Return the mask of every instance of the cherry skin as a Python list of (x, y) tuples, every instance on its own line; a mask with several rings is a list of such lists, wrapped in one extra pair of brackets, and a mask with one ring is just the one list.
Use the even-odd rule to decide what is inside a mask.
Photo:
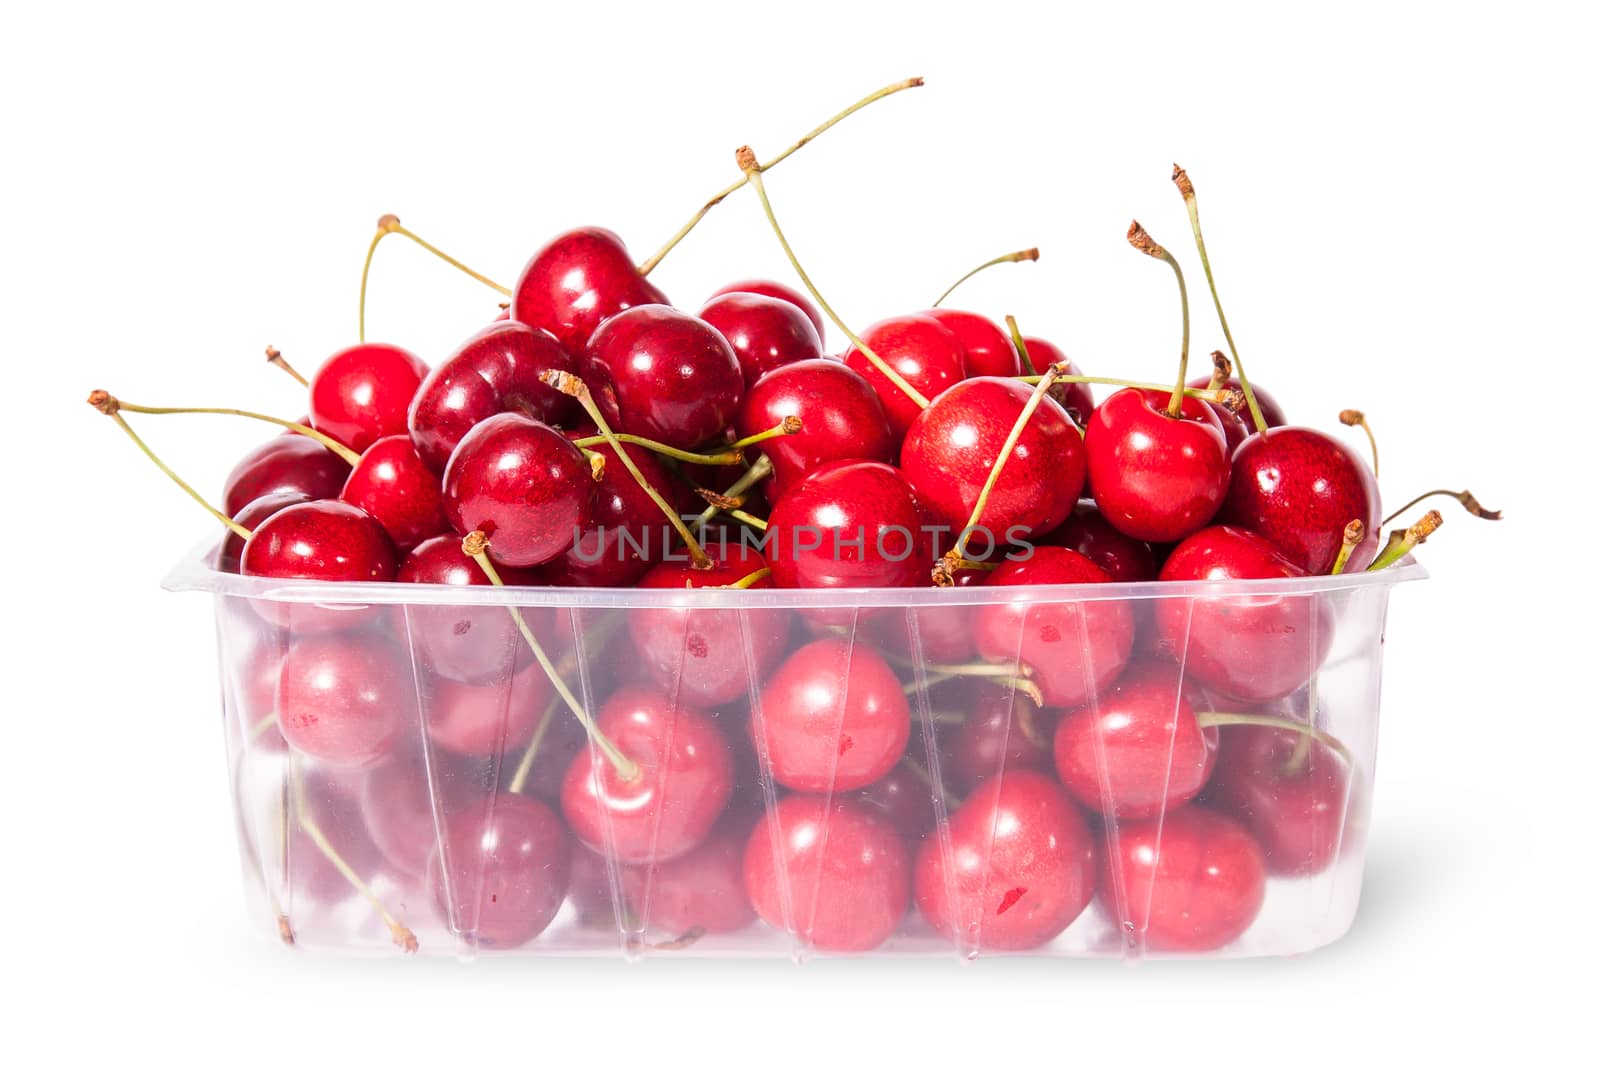
[[(1251, 390), (1269, 428), (1283, 427), (1288, 424), (1284, 410), (1271, 394), (1252, 381)], [(1236, 376), (1228, 379), (1221, 384), (1221, 388), (1243, 391), (1242, 381)], [(1207, 388), (1210, 383), (1210, 377), (1202, 377), (1189, 381), (1188, 388)], [(1247, 409), (1243, 414), (1248, 418), (1249, 414)]]
[[(974, 630), (980, 652), (988, 661), (1018, 661), (1027, 666), (1048, 707), (1079, 706), (1109, 686), (1125, 667), (1133, 645), (1134, 621), (1128, 603), (1118, 600), (1091, 600), (1072, 602), (1017, 602), (979, 607)], [(1029, 586), (1110, 582), (1110, 576), (1082, 554), (1059, 547), (1035, 547), (1026, 560), (1007, 560), (988, 574), (988, 586)]]
[(736, 282), (726, 286), (713, 293), (712, 299), (728, 294), (739, 293), (753, 294), (788, 302), (802, 311), (812, 323), (820, 340), (825, 338), (825, 325), (822, 314), (813, 301), (805, 294), (793, 288), (778, 282), (767, 280), (753, 279)]
[(908, 843), (919, 842), (934, 832), (938, 823), (935, 807), (935, 794), (925, 774), (902, 759), (887, 775), (856, 793), (858, 802), (876, 812), (888, 820)]
[[(1208, 688), (1245, 701), (1263, 701), (1281, 698), (1304, 686), (1325, 659), (1332, 645), (1333, 619), (1327, 601), (1317, 594), (1300, 595), (1178, 598), (1159, 599), (1154, 617), (1161, 650), (1184, 664), (1187, 674)], [(1276, 579), (1296, 579), (1307, 574), (1264, 538), (1241, 528), (1219, 524), (1193, 535), (1170, 553), (1159, 577), (1164, 581)]]
[[(765, 547), (774, 583), (781, 588), (810, 587), (918, 587), (928, 582), (932, 556), (921, 503), (904, 474), (888, 464), (869, 460), (844, 460), (823, 464), (783, 493), (769, 516)], [(854, 617), (854, 609), (809, 611), (818, 622), (842, 622)]]
[[(1080, 429), (1086, 427), (1095, 407), (1092, 391), (1086, 383), (1058, 384), (1052, 387), (1051, 393), (1069, 414)], [(1057, 346), (1043, 339), (1024, 336), (1023, 341), (1035, 370), (1040, 372), (1059, 364), (1065, 364), (1069, 375), (1082, 377), (1083, 371)]]
[(629, 912), (643, 928), (661, 931), (674, 938), (692, 931), (723, 933), (739, 930), (755, 920), (756, 914), (745, 891), (743, 879), (744, 852), (755, 816), (743, 814), (724, 820), (708, 838), (696, 848), (667, 862), (637, 867), (625, 867), (621, 874), (621, 888)]
[[(610, 445), (602, 443), (588, 449), (604, 457), (605, 471), (595, 487), (595, 501), (588, 527), (576, 537), (571, 548), (536, 570), (537, 580), (544, 585), (572, 587), (623, 587), (635, 584), (655, 564), (666, 558), (677, 541), (676, 533)], [(675, 480), (651, 452), (637, 446), (627, 446), (627, 454), (648, 482), (670, 500)], [(591, 429), (568, 431), (569, 437), (589, 436)]]
[[(517, 625), (503, 608), (492, 606), (454, 606), (416, 603), (397, 609), (395, 632), (410, 643), (421, 667), (437, 676), (473, 683), (503, 680), (533, 659), (532, 651), (522, 642)], [(473, 558), (463, 552), (461, 540), (453, 534), (436, 536), (418, 545), (402, 562), (396, 575), (396, 582), (453, 586), (490, 586), (490, 580)], [(549, 620), (547, 610), (525, 608), (521, 611), (537, 635)], [(528, 572), (506, 568), (500, 574), (507, 585), (529, 585), (533, 580)]]
[[(334, 582), (388, 582), (395, 577), (398, 557), (389, 538), (377, 520), (363, 510), (340, 501), (322, 500), (292, 504), (279, 510), (256, 527), (240, 553), (241, 575)], [(347, 628), (371, 615), (370, 607), (332, 606), (252, 598), (251, 605), (267, 622), (302, 633)]]
[(666, 306), (653, 304), (634, 307), (602, 323), (588, 343), (581, 372), (606, 418), (619, 429), (687, 450), (721, 435), (732, 424), (746, 383), (736, 355), (720, 332), (706, 322)]
[(619, 236), (605, 229), (588, 227), (566, 232), (553, 239), (530, 259), (515, 286), (511, 309), (511, 319), (550, 332), (571, 355), (579, 356), (601, 322), (633, 306), (667, 303), (665, 295), (638, 272)]
[[(1034, 390), (1015, 379), (976, 376), (951, 387), (916, 416), (905, 435), (901, 450), (901, 467), (935, 518), (957, 534), (966, 525), (1004, 445)], [(1059, 404), (1045, 396), (1026, 423), (986, 501), (973, 544), (987, 538), (992, 549), (1053, 530), (1065, 520), (1082, 492), (1085, 473), (1084, 442)]]
[(389, 865), (408, 878), (423, 879), (438, 841), (438, 818), (435, 813), (435, 803), (445, 818), (466, 807), (483, 792), (480, 776), (447, 755), (435, 754), (431, 766), (417, 753), (401, 753), (365, 771), (358, 798), (367, 831)]
[(797, 361), (820, 358), (823, 353), (820, 335), (804, 311), (788, 301), (750, 293), (729, 293), (712, 298), (697, 315), (721, 333), (734, 351), (742, 371), (746, 390), (766, 373)]
[(1022, 693), (987, 680), (971, 679), (937, 685), (930, 690), (932, 708), (965, 716), (960, 724), (943, 729), (940, 740), (941, 774), (957, 791), (969, 792), (991, 777), (1023, 771), (1047, 772), (1051, 769), (1050, 736), (1052, 718), (1040, 713), (1031, 700)]
[(763, 739), (773, 779), (787, 788), (810, 792), (838, 792), (864, 788), (889, 774), (904, 751), (910, 735), (910, 709), (898, 678), (887, 662), (866, 644), (826, 637), (800, 647), (769, 677), (761, 693), (757, 735)]
[[(430, 741), (458, 755), (487, 759), (503, 756), (526, 747), (555, 692), (544, 669), (531, 663), (504, 682), (483, 684), (436, 678), (425, 687), (424, 724)], [(552, 720), (564, 718), (559, 713)]]
[(436, 906), (452, 932), (467, 937), (475, 946), (491, 949), (513, 949), (537, 937), (553, 920), (565, 897), (570, 871), (570, 840), (555, 813), (536, 799), (498, 792), (485, 800), (447, 816), (444, 840), (429, 862), (428, 883)]
[(741, 438), (772, 428), (792, 415), (802, 423), (800, 431), (763, 442), (758, 449), (770, 459), (774, 471), (769, 484), (773, 490), (786, 490), (825, 463), (848, 458), (892, 462), (899, 447), (878, 396), (863, 376), (840, 363), (826, 359), (811, 359), (786, 365), (763, 376), (748, 389), (734, 427)]
[(576, 411), (575, 400), (541, 381), (541, 375), (552, 370), (576, 373), (576, 360), (548, 333), (510, 320), (489, 326), (464, 342), (449, 359), (430, 372), (417, 391), (408, 411), (407, 427), (418, 454), (435, 474), (442, 474), (455, 447), (476, 424), (493, 415), (505, 412), (517, 412), (551, 425), (564, 425)]
[(351, 466), (336, 454), (311, 438), (300, 436), (280, 436), (268, 441), (247, 453), (235, 466), (226, 479), (222, 504), (223, 513), (236, 519), (247, 504), (269, 493), (297, 493), (310, 500), (332, 500), (338, 497), (351, 471)]
[(568, 770), (561, 792), (562, 812), (579, 840), (628, 864), (663, 862), (691, 850), (707, 837), (733, 790), (732, 755), (719, 727), (709, 716), (647, 688), (624, 686), (608, 699), (595, 720), (600, 730), (640, 771), (632, 780), (623, 780), (609, 760), (596, 749), (579, 756)]
[[(266, 494), (248, 503), (232, 516), (235, 522), (251, 532), (267, 519), (283, 508), (312, 500), (305, 493), (295, 490), (284, 490)], [(227, 529), (214, 561), (217, 571), (237, 573), (241, 570), (241, 562), (245, 539), (232, 529)]]
[(1155, 554), (1148, 543), (1127, 537), (1108, 523), (1092, 500), (1080, 500), (1060, 527), (1037, 540), (1039, 544), (1059, 546), (1077, 551), (1092, 560), (1116, 582), (1154, 581), (1160, 568)]
[(381, 524), (399, 551), (409, 550), (424, 540), (440, 534), (446, 529), (438, 478), (418, 455), (410, 438), (404, 434), (380, 438), (366, 450), (345, 484), (339, 499), (365, 510)]
[[(305, 813), (358, 876), (370, 877), (382, 868), (384, 861), (381, 851), (368, 830), (357, 797), (336, 772), (312, 768), (301, 777)], [(329, 907), (355, 896), (355, 890), (308, 833), (298, 814), (293, 797), (286, 817), (282, 814), (282, 800), (278, 797), (272, 818), (287, 824), (286, 842), (277, 843), (277, 824), (264, 842), (269, 871), (275, 875), (282, 868), (291, 901), (307, 901)], [(283, 856), (281, 868), (277, 857)]]
[(1226, 443), (1226, 451), (1230, 459), (1237, 449), (1250, 434), (1250, 429), (1247, 423), (1248, 413), (1238, 414), (1221, 405), (1207, 402), (1207, 404), (1222, 426)]
[(1150, 817), (1195, 798), (1210, 778), (1216, 758), (1217, 732), (1201, 728), (1196, 713), (1181, 691), (1182, 670), (1165, 662), (1150, 662), (1128, 669), (1109, 691), (1099, 696), (1093, 703), (1063, 715), (1056, 727), (1054, 739), (1055, 768), (1065, 789), (1085, 808), (1121, 819)]
[(1237, 939), (1255, 921), (1265, 895), (1265, 863), (1261, 847), (1242, 825), (1223, 815), (1191, 804), (1150, 819), (1120, 821), (1107, 832), (1107, 848), (1097, 896), (1106, 915), (1125, 930), (1136, 944), (1164, 951), (1197, 952), (1215, 950)]
[(909, 857), (903, 842), (891, 823), (862, 805), (818, 795), (794, 794), (785, 797), (756, 826), (745, 847), (744, 886), (757, 914), (770, 925), (798, 936), (805, 944), (826, 951), (853, 952), (874, 949), (894, 934), (909, 904)]
[(471, 430), (452, 454), (443, 479), (442, 499), (446, 518), (460, 535), (482, 530), (489, 538), (489, 552), (497, 562), (524, 568), (549, 561), (566, 552), (591, 521), (596, 491), (591, 469), (581, 451), (558, 430), (519, 413), (505, 413), (486, 419)]
[[(860, 337), (873, 352), (925, 398), (931, 401), (945, 390), (967, 376), (965, 353), (956, 336), (931, 318), (919, 314), (886, 319), (869, 326)], [(844, 363), (862, 375), (879, 395), (895, 436), (903, 436), (921, 409), (915, 402), (896, 386), (857, 348), (853, 346), (844, 355)]]
[[(861, 624), (870, 640), (883, 651), (913, 661), (920, 652), (921, 660), (943, 663), (960, 663), (977, 653), (972, 623), (977, 607), (929, 604), (907, 609), (903, 616), (893, 611), (864, 619)], [(985, 569), (965, 568), (951, 573), (955, 587), (977, 586), (986, 583), (988, 573)], [(914, 646), (911, 636), (914, 624), (916, 637)]]
[(1319, 431), (1302, 427), (1284, 427), (1250, 436), (1235, 453), (1232, 479), (1220, 519), (1260, 534), (1311, 575), (1329, 572), (1342, 545), (1344, 528), (1351, 520), (1360, 520), (1366, 528), (1366, 536), (1350, 557), (1344, 571), (1357, 573), (1370, 564), (1378, 552), (1381, 511), (1377, 482), (1367, 464), (1345, 443)]
[(1261, 843), (1268, 873), (1275, 876), (1304, 876), (1318, 874), (1329, 867), (1349, 842), (1359, 813), (1353, 800), (1350, 767), (1335, 751), (1320, 741), (1312, 741), (1307, 752), (1302, 749), (1303, 733), (1257, 725), (1223, 728), (1216, 773), (1207, 792), (1207, 803), (1241, 821)]
[(406, 415), (416, 390), (429, 371), (420, 358), (405, 350), (388, 344), (364, 343), (345, 349), (330, 357), (310, 380), (310, 414), (312, 427), (357, 452), (362, 452), (380, 438), (407, 432)]
[(1066, 794), (1044, 774), (1020, 771), (995, 777), (978, 786), (949, 818), (948, 844), (936, 837), (924, 841), (917, 857), (914, 887), (917, 905), (933, 927), (974, 954), (982, 950), (1028, 950), (1044, 944), (1065, 930), (1089, 904), (1096, 885), (1096, 849), (1088, 825)]
[(921, 312), (926, 316), (932, 318), (953, 334), (961, 345), (965, 354), (967, 372), (970, 377), (1018, 377), (1024, 374), (1021, 358), (1009, 335), (992, 321), (974, 313), (944, 308), (936, 308)]
[(1225, 438), (1220, 421), (1205, 402), (1186, 397), (1176, 420), (1165, 412), (1171, 394), (1162, 391), (1127, 388), (1114, 393), (1096, 409), (1085, 431), (1089, 487), (1103, 515), (1116, 529), (1133, 538), (1154, 542), (1179, 541), (1212, 521), (1227, 494), (1230, 470)]
[(314, 759), (340, 767), (363, 767), (385, 756), (418, 708), (412, 678), (404, 656), (387, 640), (361, 635), (339, 636), (312, 635), (298, 639), (284, 655), (274, 703), (281, 733), (291, 747)]

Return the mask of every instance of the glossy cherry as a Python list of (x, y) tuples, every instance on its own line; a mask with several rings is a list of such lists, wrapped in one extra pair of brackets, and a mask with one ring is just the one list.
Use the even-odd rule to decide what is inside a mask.
[[(1285, 412), (1273, 396), (1252, 379), (1251, 390), (1269, 428), (1283, 427), (1288, 424)], [(1242, 381), (1235, 375), (1225, 381), (1218, 387), (1243, 391)], [(1207, 388), (1211, 382), (1209, 377), (1199, 377), (1188, 382), (1188, 388)], [(1244, 414), (1248, 420), (1249, 414), (1247, 410)]]
[(326, 361), (309, 382), (311, 426), (359, 453), (384, 436), (407, 433), (406, 415), (416, 391), (428, 371), (421, 359), (406, 350), (388, 344), (362, 343), (336, 353)]
[[(295, 490), (284, 490), (266, 494), (248, 503), (232, 516), (235, 522), (251, 532), (268, 518), (283, 508), (312, 500), (305, 493)], [(218, 571), (238, 573), (241, 567), (241, 561), (245, 540), (237, 531), (230, 529), (225, 531), (214, 562)]]
[(332, 500), (338, 497), (351, 471), (351, 466), (336, 454), (311, 438), (296, 435), (275, 437), (247, 453), (234, 467), (226, 479), (221, 511), (235, 519), (247, 504), (265, 495), (275, 493), (297, 493), (310, 500)]
[(1160, 568), (1155, 553), (1148, 543), (1128, 537), (1109, 524), (1092, 500), (1080, 500), (1059, 528), (1037, 539), (1038, 544), (1056, 545), (1075, 550), (1091, 559), (1116, 582), (1154, 581)]
[(619, 236), (602, 228), (586, 227), (563, 233), (549, 242), (529, 260), (514, 289), (511, 311), (512, 319), (551, 333), (571, 355), (580, 355), (596, 329), (606, 319), (634, 306), (668, 302), (660, 290), (639, 274)]
[(1087, 452), (1089, 489), (1106, 520), (1129, 537), (1152, 542), (1178, 542), (1212, 521), (1227, 494), (1230, 470), (1226, 441), (1220, 421), (1204, 401), (1186, 397), (1181, 406), (1182, 418), (1174, 418), (1165, 412), (1171, 393), (1126, 387), (1113, 394), (1096, 409), (1086, 428), (1084, 443)]
[(748, 293), (789, 302), (804, 312), (815, 328), (819, 339), (825, 339), (826, 331), (822, 314), (810, 297), (798, 290), (782, 283), (768, 280), (750, 279), (730, 284), (713, 293), (712, 298), (735, 293)]
[[(622, 587), (635, 584), (653, 566), (669, 556), (678, 540), (674, 530), (609, 444), (598, 444), (589, 449), (603, 457), (606, 470), (594, 489), (594, 504), (588, 525), (566, 551), (537, 569), (537, 579), (545, 585)], [(648, 449), (628, 445), (628, 455), (649, 483), (671, 501), (675, 480)], [(577, 436), (580, 431), (569, 431), (569, 436)]]
[(1011, 687), (980, 679), (963, 679), (933, 686), (930, 690), (930, 704), (936, 712), (962, 717), (961, 723), (940, 728), (941, 775), (956, 790), (965, 794), (992, 777), (1023, 771), (1048, 772), (1051, 768), (1050, 735), (1054, 717), (1039, 710), (1027, 696)]
[(315, 635), (298, 638), (284, 655), (274, 702), (280, 730), (290, 746), (314, 759), (338, 766), (363, 767), (383, 757), (418, 711), (414, 685), (403, 654), (386, 639), (364, 635), (337, 636)]
[[(967, 376), (965, 352), (956, 336), (932, 318), (921, 315), (907, 315), (882, 320), (868, 327), (859, 336), (875, 354), (893, 369), (914, 389), (929, 401)], [(896, 436), (902, 436), (922, 408), (897, 387), (857, 348), (852, 346), (844, 356), (844, 363), (862, 375), (879, 395)]]
[(1025, 372), (1015, 345), (1006, 331), (985, 317), (969, 312), (944, 308), (935, 308), (921, 312), (936, 321), (954, 335), (964, 350), (968, 377), (1019, 377)]
[(724, 820), (701, 845), (667, 862), (622, 868), (621, 886), (628, 914), (638, 927), (676, 937), (695, 931), (725, 933), (741, 929), (757, 918), (744, 887), (743, 872), (744, 853), (756, 816), (742, 813)]
[[(777, 587), (905, 587), (927, 585), (933, 556), (925, 517), (914, 488), (900, 470), (882, 462), (847, 459), (823, 464), (783, 493), (768, 518), (765, 551)], [(851, 618), (852, 610), (814, 610), (814, 618), (828, 623)]]
[[(1059, 383), (1051, 389), (1052, 397), (1057, 399), (1080, 428), (1085, 428), (1095, 408), (1093, 395), (1089, 385), (1082, 383)], [(1065, 364), (1069, 375), (1082, 376), (1084, 372), (1057, 346), (1043, 339), (1025, 336), (1023, 341), (1035, 371), (1042, 372), (1052, 366)]]
[(773, 464), (772, 489), (782, 492), (825, 463), (847, 459), (875, 460), (887, 463), (894, 459), (898, 446), (879, 398), (865, 378), (843, 364), (827, 359), (811, 359), (790, 364), (765, 375), (747, 390), (734, 427), (741, 438), (772, 428), (792, 415), (802, 421), (800, 431), (763, 442), (759, 448)]
[[(422, 669), (437, 676), (474, 683), (504, 680), (534, 659), (531, 651), (522, 641), (516, 624), (503, 607), (488, 605), (441, 605), (417, 603), (399, 608), (395, 631), (411, 645)], [(396, 582), (453, 586), (489, 586), (491, 582), (473, 558), (464, 553), (461, 540), (453, 534), (436, 536), (418, 545), (402, 562), (396, 575)], [(524, 609), (522, 614), (536, 633), (542, 633), (550, 618), (546, 610)], [(506, 568), (500, 574), (507, 585), (528, 585), (533, 581), (527, 572)]]
[(444, 840), (428, 865), (428, 881), (434, 902), (452, 933), (465, 937), (473, 946), (489, 949), (512, 949), (536, 938), (551, 922), (565, 898), (570, 869), (570, 840), (555, 813), (536, 799), (501, 792), (447, 816)]
[(764, 374), (794, 362), (820, 358), (823, 352), (820, 334), (804, 311), (788, 301), (750, 293), (728, 293), (712, 298), (699, 312), (699, 318), (718, 330), (728, 342), (738, 360), (747, 390)]
[(424, 540), (443, 533), (446, 527), (441, 500), (439, 479), (417, 454), (410, 436), (393, 435), (379, 439), (367, 448), (345, 484), (339, 499), (363, 509), (379, 521), (399, 551), (409, 550)]
[(1269, 875), (1299, 876), (1318, 874), (1329, 867), (1349, 843), (1360, 813), (1352, 792), (1350, 764), (1322, 741), (1305, 742), (1304, 733), (1255, 725), (1223, 728), (1216, 772), (1207, 791), (1207, 802), (1243, 823), (1261, 844)]
[[(321, 500), (293, 504), (279, 510), (256, 527), (240, 553), (240, 571), (242, 575), (330, 582), (388, 582), (395, 577), (398, 557), (390, 539), (377, 520), (360, 508), (338, 501)], [(251, 599), (253, 607), (269, 622), (300, 632), (336, 630), (371, 615), (367, 608)]]
[(1235, 453), (1232, 478), (1220, 519), (1260, 534), (1311, 575), (1330, 571), (1341, 547), (1344, 529), (1351, 520), (1361, 520), (1367, 535), (1349, 559), (1344, 571), (1359, 572), (1374, 560), (1379, 546), (1381, 504), (1376, 480), (1368, 466), (1353, 449), (1333, 436), (1306, 427), (1283, 427), (1250, 436)]

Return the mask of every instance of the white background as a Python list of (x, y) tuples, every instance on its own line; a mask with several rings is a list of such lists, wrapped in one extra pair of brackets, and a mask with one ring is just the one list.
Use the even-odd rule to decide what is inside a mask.
[[(1597, 435), (1595, 78), (1579, 26), (1544, 7), (1324, 5), (1309, 9), (1028, 10), (1006, 4), (776, 5), (419, 6), (35, 5), (0, 16), (0, 331), (7, 370), (6, 635), (0, 974), (11, 989), (0, 1059), (11, 1070), (140, 1057), (177, 1070), (205, 1060), (245, 1070), (379, 1072), (451, 1065), (508, 1072), (657, 1069), (1016, 1071), (1342, 1069), (1392, 1058), (1536, 1062), (1585, 1040), (1595, 930), (1594, 441)], [(926, 305), (956, 274), (994, 253), (1038, 243), (1041, 263), (1000, 268), (966, 286), (959, 301), (1058, 341), (1087, 371), (1166, 379), (1177, 347), (1171, 276), (1123, 245), (1131, 215), (1186, 260), (1196, 285), (1197, 353), (1220, 345), (1168, 170), (1179, 159), (1197, 182), (1221, 289), (1249, 369), (1302, 421), (1335, 427), (1339, 408), (1364, 407), (1382, 439), (1386, 499), (1464, 483), (1509, 518), (1484, 525), (1441, 503), (1448, 524), (1422, 552), (1434, 578), (1396, 593), (1388, 634), (1382, 761), (1364, 909), (1347, 939), (1310, 958), (1237, 964), (921, 963), (352, 962), (287, 953), (244, 922), (220, 748), (209, 607), (155, 586), (207, 522), (81, 400), (95, 386), (141, 401), (302, 410), (296, 387), (258, 358), (269, 341), (307, 369), (354, 338), (357, 274), (374, 219), (385, 211), (506, 282), (549, 234), (588, 222), (616, 228), (642, 258), (735, 172), (732, 151), (744, 141), (769, 154), (868, 89), (913, 74), (929, 84), (866, 111), (782, 166), (768, 186), (796, 246), (841, 313), (856, 324)], [(435, 361), (494, 312), (496, 295), (393, 239), (375, 266), (369, 327)], [(733, 277), (788, 274), (748, 190), (726, 202), (655, 276), (684, 306)], [(172, 418), (140, 427), (188, 477), (210, 490), (264, 430), (222, 420)]]

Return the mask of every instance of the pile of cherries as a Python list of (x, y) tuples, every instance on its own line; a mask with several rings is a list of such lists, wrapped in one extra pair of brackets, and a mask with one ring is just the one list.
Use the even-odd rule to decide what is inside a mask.
[[(1168, 387), (1127, 384), (1095, 403), (1086, 379), (1055, 345), (942, 305), (870, 324), (837, 356), (824, 347), (823, 300), (771, 280), (733, 282), (690, 313), (673, 305), (612, 232), (588, 227), (559, 234), (527, 262), (501, 315), (433, 367), (397, 345), (362, 342), (331, 355), (309, 380), (308, 418), (246, 455), (229, 476), (218, 513), (229, 525), (216, 568), (270, 579), (531, 588), (1073, 588), (1057, 600), (858, 607), (851, 595), (811, 607), (655, 602), (622, 609), (508, 593), (526, 604), (325, 604), (236, 600), (225, 634), (245, 757), (283, 759), (279, 828), (251, 849), (266, 881), (274, 853), (292, 863), (296, 908), (277, 908), (286, 939), (300, 908), (365, 895), (406, 949), (418, 943), (394, 907), (430, 906), (447, 929), (481, 947), (521, 947), (563, 914), (670, 947), (764, 922), (821, 951), (868, 951), (903, 933), (941, 933), (968, 952), (1031, 949), (1051, 943), (1098, 899), (1111, 926), (1150, 948), (1203, 952), (1230, 944), (1256, 920), (1269, 876), (1313, 875), (1333, 865), (1357, 809), (1352, 757), (1314, 722), (1309, 686), (1330, 650), (1336, 620), (1325, 594), (1295, 592), (1246, 598), (1096, 599), (1086, 589), (1125, 581), (1285, 580), (1392, 565), (1438, 525), (1436, 512), (1382, 545), (1375, 470), (1337, 437), (1296, 425), (1221, 352), (1212, 377), (1187, 381), (1188, 309), (1178, 378)], [(788, 251), (762, 181), (768, 165), (742, 150), (739, 165)], [(90, 402), (114, 417), (156, 412), (97, 392)], [(1135, 224), (1129, 241), (1178, 270), (1176, 261)], [(383, 900), (370, 883), (379, 876), (424, 900)], [(926, 716), (935, 750), (910, 743), (914, 713)], [(386, 216), (375, 236), (416, 237)], [(1200, 240), (1192, 186), (1175, 173)]]

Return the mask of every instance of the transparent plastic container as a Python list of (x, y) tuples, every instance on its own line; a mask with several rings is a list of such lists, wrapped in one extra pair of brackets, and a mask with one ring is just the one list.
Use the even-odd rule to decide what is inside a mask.
[[(251, 916), (302, 947), (352, 953), (488, 954), (790, 956), (853, 954), (1086, 957), (1256, 956), (1300, 954), (1340, 938), (1357, 913), (1376, 754), (1384, 622), (1390, 587), (1426, 574), (1410, 559), (1383, 572), (1296, 580), (897, 590), (627, 590), (304, 583), (216, 572), (204, 547), (174, 570), (165, 587), (214, 595), (227, 751)], [(557, 676), (638, 771), (629, 780), (590, 738), (516, 629), (508, 607), (519, 608)]]

